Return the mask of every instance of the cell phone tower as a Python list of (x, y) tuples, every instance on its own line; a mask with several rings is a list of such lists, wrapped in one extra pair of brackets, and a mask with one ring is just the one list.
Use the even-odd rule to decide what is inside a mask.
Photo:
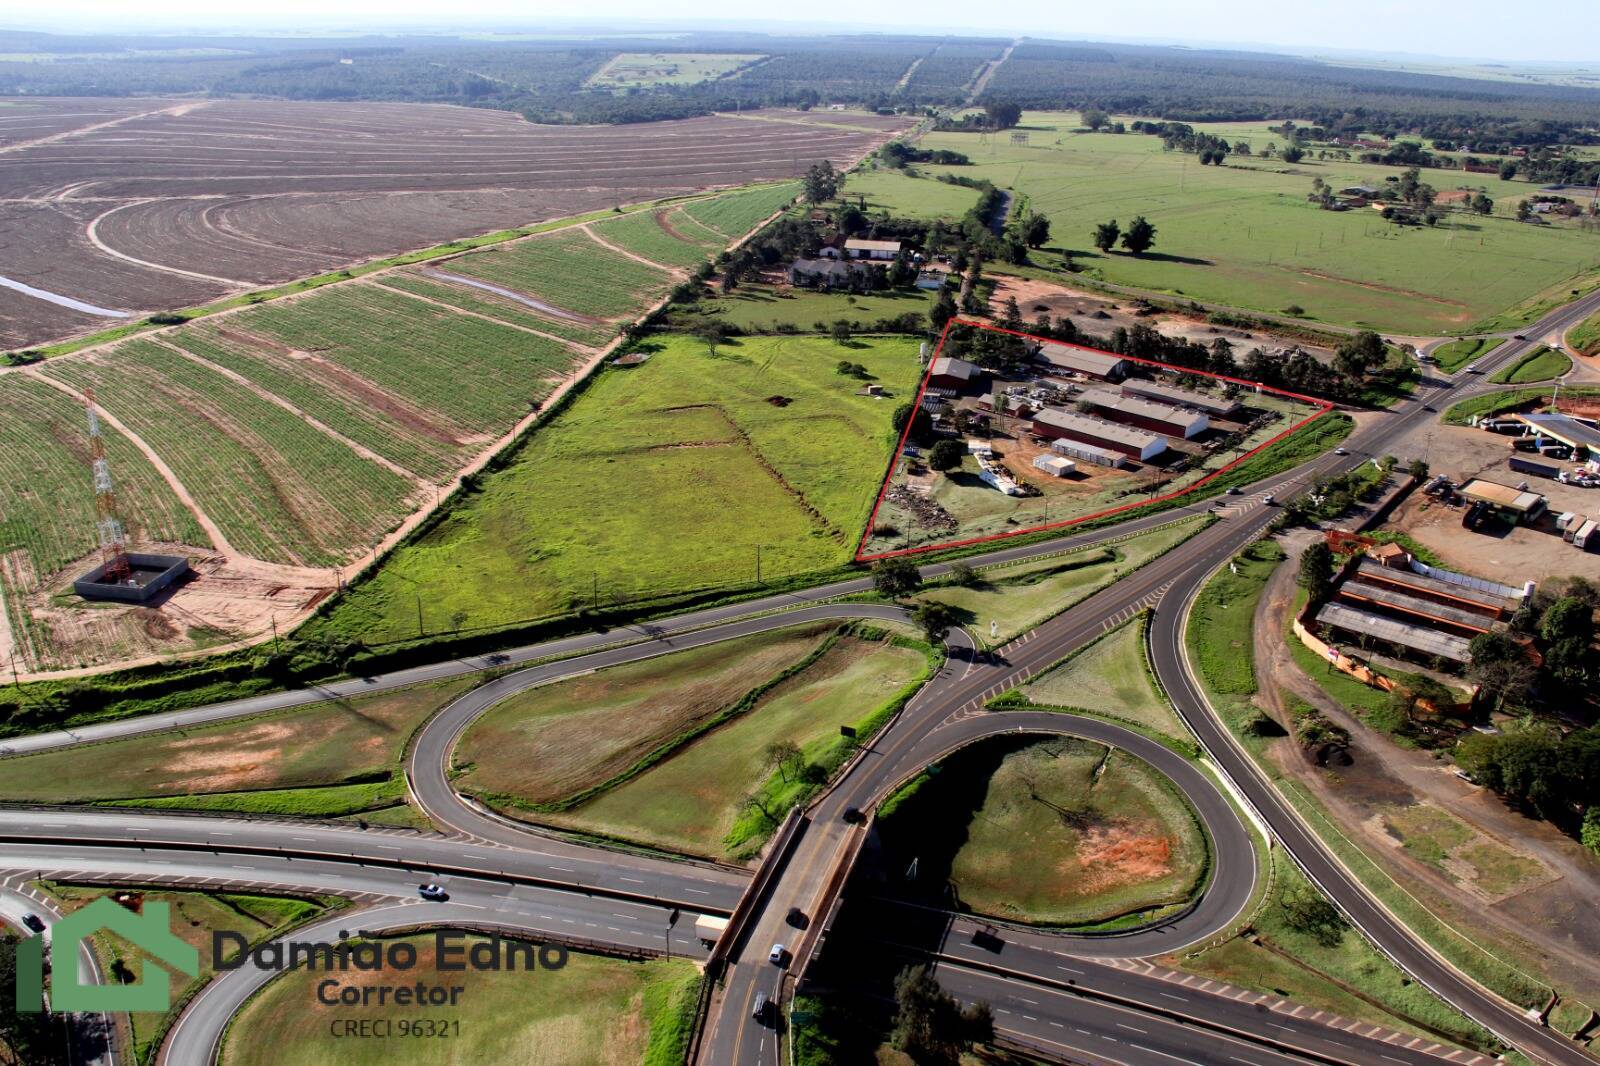
[(100, 581), (109, 584), (121, 583), (130, 576), (131, 570), (126, 552), (124, 525), (120, 517), (114, 486), (108, 463), (93, 389), (85, 389), (86, 411), (90, 441), (90, 454), (95, 492), (98, 542), (104, 569)]

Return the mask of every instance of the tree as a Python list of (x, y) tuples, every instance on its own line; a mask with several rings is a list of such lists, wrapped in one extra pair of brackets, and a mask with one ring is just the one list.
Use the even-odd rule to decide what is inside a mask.
[(931, 421), (926, 410), (912, 401), (897, 406), (892, 416), (892, 426), (896, 434), (904, 433), (909, 422), (911, 428), (905, 439), (920, 444), (925, 442), (931, 430)]
[(1518, 202), (1515, 219), (1520, 222), (1527, 222), (1533, 215), (1532, 209), (1528, 200), (1524, 199)]
[(1295, 145), (1291, 145), (1284, 148), (1281, 153), (1281, 157), (1284, 161), (1292, 164), (1300, 161), (1305, 157), (1305, 153), (1303, 149)]
[(1082, 114), (1082, 120), (1089, 129), (1096, 131), (1108, 125), (1110, 121), (1110, 117), (1105, 110), (1095, 107), (1085, 108)]
[(1007, 101), (991, 101), (984, 104), (985, 113), (992, 128), (1003, 129), (1014, 127), (1020, 121), (1022, 110), (1021, 105)]
[(1095, 247), (1103, 253), (1107, 253), (1115, 245), (1121, 234), (1118, 222), (1114, 219), (1096, 226), (1093, 239)]
[(791, 740), (779, 740), (766, 745), (764, 753), (767, 766), (778, 771), (785, 785), (789, 782), (791, 773), (797, 771), (804, 763), (803, 755), (798, 745)]
[(758, 790), (745, 795), (740, 802), (741, 809), (750, 814), (757, 814), (769, 825), (776, 825), (779, 820), (769, 806), (767, 798)]
[(1419, 458), (1411, 461), (1408, 465), (1406, 469), (1407, 474), (1418, 481), (1421, 481), (1427, 478), (1430, 472), (1429, 464), (1424, 460)]
[(816, 204), (825, 202), (835, 197), (843, 183), (843, 175), (836, 171), (829, 160), (824, 159), (812, 165), (808, 170), (804, 178), (804, 193), (807, 201)]
[(1469, 645), (1470, 662), (1467, 671), (1468, 678), (1479, 685), (1483, 696), (1491, 707), (1509, 705), (1518, 707), (1526, 705), (1531, 698), (1537, 681), (1537, 672), (1522, 647), (1503, 632), (1487, 632), (1474, 637)]
[(878, 561), (871, 570), (875, 591), (890, 599), (898, 599), (916, 593), (922, 586), (922, 579), (919, 570), (911, 560), (900, 555)]
[(929, 453), (929, 466), (936, 471), (946, 472), (959, 468), (968, 450), (958, 441), (946, 438), (935, 443)]
[(1291, 928), (1309, 935), (1320, 944), (1329, 948), (1336, 947), (1342, 939), (1346, 926), (1343, 916), (1318, 890), (1308, 885), (1300, 885), (1285, 890), (1279, 904), (1286, 924)]
[(1372, 370), (1384, 363), (1388, 356), (1387, 348), (1381, 336), (1370, 330), (1364, 330), (1341, 342), (1335, 353), (1335, 364), (1339, 371), (1353, 381), (1359, 382)]
[(992, 1012), (986, 1003), (964, 1008), (941, 987), (925, 966), (915, 966), (902, 971), (895, 980), (896, 1021), (890, 1039), (890, 1044), (920, 1066), (953, 1066), (960, 1061), (962, 1053), (976, 1045), (993, 1041), (994, 1032)]
[(1153, 246), (1157, 231), (1155, 226), (1140, 215), (1135, 217), (1122, 237), (1123, 246), (1137, 257)]
[(830, 326), (829, 332), (834, 344), (842, 346), (847, 344), (851, 341), (852, 331), (851, 323), (844, 319), (837, 319)]
[(1050, 236), (1050, 220), (1044, 215), (1036, 212), (1029, 215), (1023, 228), (1023, 239), (1028, 248), (1041, 248)]
[(727, 326), (722, 321), (710, 320), (698, 326), (695, 330), (695, 335), (707, 345), (709, 354), (715, 355), (718, 347), (728, 339), (729, 333)]
[(1301, 557), (1297, 583), (1307, 590), (1310, 601), (1315, 604), (1325, 599), (1331, 592), (1335, 566), (1333, 553), (1325, 541), (1318, 540), (1307, 547)]
[(912, 620), (923, 632), (931, 644), (942, 643), (950, 629), (955, 626), (958, 620), (954, 609), (947, 604), (936, 601), (929, 601), (918, 605), (912, 612)]
[(954, 296), (949, 288), (945, 287), (940, 290), (939, 296), (934, 306), (928, 311), (929, 319), (935, 330), (942, 330), (951, 318), (955, 317), (958, 311)]
[(977, 587), (983, 583), (983, 579), (974, 568), (965, 562), (958, 561), (952, 565), (949, 571), (949, 576), (952, 583), (960, 587), (970, 588)]
[(1480, 192), (1473, 196), (1470, 202), (1471, 209), (1474, 213), (1486, 216), (1492, 213), (1494, 206), (1494, 201), (1484, 193)]
[(1584, 847), (1600, 855), (1600, 804), (1589, 806), (1584, 816), (1581, 829), (1580, 840)]
[(1516, 162), (1510, 160), (1506, 160), (1501, 163), (1498, 175), (1501, 180), (1508, 181), (1514, 179), (1518, 171), (1518, 166)]

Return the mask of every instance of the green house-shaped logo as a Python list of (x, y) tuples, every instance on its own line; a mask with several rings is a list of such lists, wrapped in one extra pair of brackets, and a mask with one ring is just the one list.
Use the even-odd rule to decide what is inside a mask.
[[(79, 948), (85, 939), (102, 930), (114, 933), (163, 966), (193, 977), (199, 974), (199, 951), (171, 932), (169, 906), (166, 902), (148, 903), (139, 915), (103, 896), (54, 924), (51, 931), (51, 1007), (63, 1013), (163, 1012), (171, 1005), (170, 976), (153, 967), (146, 966), (138, 983), (105, 985), (83, 984), (78, 971)], [(36, 1012), (43, 1009), (43, 939), (37, 935), (22, 942), (18, 949), (16, 979), (16, 1006), (19, 1011)]]

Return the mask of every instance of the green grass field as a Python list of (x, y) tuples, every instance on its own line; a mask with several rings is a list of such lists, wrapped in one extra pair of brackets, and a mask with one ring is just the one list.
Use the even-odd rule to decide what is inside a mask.
[[(772, 332), (789, 326), (804, 331), (814, 330), (818, 324), (829, 325), (840, 319), (850, 322), (857, 331), (870, 330), (877, 321), (910, 313), (925, 315), (932, 307), (937, 294), (926, 290), (888, 291), (863, 295), (824, 292), (805, 289), (788, 289), (781, 293), (772, 286), (746, 283), (730, 294), (722, 295), (701, 305), (729, 324), (747, 332)], [(851, 358), (848, 351), (840, 349), (840, 358)]]
[[(1030, 111), (1021, 121), (1031, 143), (1016, 145), (963, 133), (929, 133), (921, 147), (954, 149), (971, 155), (974, 166), (917, 168), (930, 174), (947, 171), (1013, 188), (1053, 221), (1050, 246), (1065, 248), (1094, 278), (1223, 304), (1273, 312), (1298, 305), (1313, 319), (1412, 334), (1468, 332), (1474, 324), (1600, 267), (1600, 242), (1574, 226), (1527, 226), (1510, 218), (1517, 200), (1536, 191), (1526, 183), (1504, 183), (1492, 175), (1429, 171), (1423, 178), (1445, 192), (1459, 184), (1482, 187), (1497, 203), (1495, 216), (1482, 218), (1451, 212), (1434, 228), (1393, 226), (1372, 210), (1324, 211), (1305, 200), (1315, 176), (1337, 188), (1355, 184), (1378, 185), (1401, 168), (1310, 159), (1291, 165), (1258, 154), (1275, 136), (1261, 126), (1197, 123), (1198, 128), (1251, 142), (1258, 155), (1229, 157), (1226, 167), (1202, 167), (1195, 156), (1163, 151), (1159, 138), (1139, 134), (1077, 133), (1077, 115)], [(1159, 230), (1153, 251), (1143, 256), (1095, 252), (1090, 239), (1094, 225), (1113, 217), (1126, 224), (1134, 214), (1144, 214)], [(1060, 260), (1047, 252), (1035, 257), (1046, 265)]]
[(616, 778), (661, 746), (719, 716), (755, 688), (816, 652), (834, 629), (831, 622), (772, 631), (650, 659), (530, 689), (502, 701), (472, 723), (458, 742), (452, 761), (462, 770), (457, 785), (477, 793), (504, 796), (535, 805), (561, 801)]
[[(553, 824), (680, 852), (733, 861), (747, 858), (800, 794), (800, 782), (767, 763), (767, 746), (784, 740), (799, 745), (805, 760), (827, 769), (841, 760), (839, 725), (851, 724), (865, 737), (872, 712), (898, 697), (927, 673), (924, 653), (892, 641), (839, 638), (808, 667), (768, 691), (748, 710), (680, 748), (668, 758), (570, 810), (539, 816)], [(744, 810), (743, 801), (753, 791), (761, 792), (766, 814)]]
[[(150, 890), (141, 892), (144, 903), (165, 902), (169, 905), (173, 932), (200, 952), (200, 975), (185, 983), (181, 974), (172, 982), (174, 1008), (163, 1013), (128, 1013), (135, 1061), (143, 1065), (155, 1061), (163, 1034), (178, 1014), (187, 997), (204, 985), (214, 973), (211, 948), (213, 931), (237, 932), (253, 943), (271, 937), (278, 930), (324, 911), (325, 903), (306, 900), (238, 894)], [(106, 972), (115, 973), (119, 967), (125, 968), (129, 980), (137, 980), (144, 971), (144, 955), (121, 937), (104, 932), (92, 936), (93, 948)], [(44, 885), (66, 914), (117, 890), (112, 888), (50, 883)]]
[(1142, 616), (1126, 622), (1020, 688), (1032, 703), (1078, 709), (1135, 723), (1180, 742), (1192, 744), (1194, 738), (1150, 677), (1145, 654), (1146, 618)]
[(963, 907), (982, 915), (1059, 926), (1092, 925), (1149, 914), (1186, 901), (1202, 882), (1207, 866), (1207, 847), (1196, 817), (1172, 786), (1147, 764), (1105, 746), (1072, 738), (1005, 737), (974, 745), (941, 762), (938, 773), (925, 774), (887, 801), (879, 814), (888, 870), (909, 870), (913, 855), (919, 867), (910, 891), (940, 891), (947, 881), (954, 886)]
[(1285, 556), (1281, 548), (1271, 540), (1255, 542), (1233, 560), (1237, 573), (1225, 567), (1212, 577), (1195, 600), (1185, 636), (1192, 661), (1213, 698), (1218, 712), (1235, 728), (1257, 713), (1249, 698), (1258, 690), (1254, 671), (1253, 638), (1254, 612), (1268, 577)]
[(398, 523), (409, 509), (406, 501), (414, 486), (341, 442), (226, 377), (150, 340), (133, 340), (90, 358), (53, 361), (45, 369), (51, 377), (77, 387), (94, 386), (101, 406), (135, 432), (169, 464), (192, 495), (237, 548), (269, 561), (318, 566), (344, 562)]
[(665, 293), (673, 281), (667, 269), (648, 266), (605, 248), (582, 230), (569, 229), (439, 262), (438, 269), (478, 278), (545, 301), (559, 309), (592, 318), (613, 319), (637, 313)]
[[(319, 1003), (314, 988), (323, 975), (295, 970), (277, 978), (246, 1003), (227, 1032), (219, 1060), (222, 1066), (273, 1066), (290, 1061), (300, 1066), (371, 1066), (484, 1063), (508, 1066), (589, 1066), (595, 1064), (680, 1062), (686, 1051), (700, 980), (698, 969), (686, 960), (627, 961), (571, 952), (561, 970), (439, 971), (432, 933), (398, 940), (415, 946), (418, 962), (409, 977), (425, 984), (462, 987), (458, 1006), (425, 1009), (392, 1006), (332, 1007)], [(328, 1023), (347, 1020), (389, 1022), (389, 1035), (368, 1039), (334, 1039)], [(448, 1037), (400, 1034), (400, 1026), (427, 1018), (457, 1024)], [(340, 986), (359, 987), (390, 980), (380, 973), (339, 974)], [(468, 949), (482, 938), (468, 937)]]
[(1541, 344), (1512, 363), (1501, 368), (1491, 377), (1491, 381), (1502, 384), (1526, 384), (1550, 380), (1562, 376), (1572, 369), (1572, 359), (1564, 353)]
[(1567, 338), (1574, 350), (1584, 355), (1600, 354), (1600, 313), (1599, 311), (1568, 331)]
[[(1553, 389), (1548, 386), (1508, 390), (1476, 396), (1453, 405), (1444, 413), (1443, 421), (1449, 424), (1468, 424), (1473, 416), (1489, 416), (1516, 409), (1547, 405), (1553, 395)], [(1571, 398), (1600, 395), (1600, 387), (1577, 385), (1562, 388), (1562, 395)]]
[[(824, 338), (745, 338), (710, 353), (700, 341), (667, 335), (649, 361), (637, 368), (605, 370), (574, 404), (533, 434), (508, 465), (425, 536), (398, 549), (373, 578), (349, 591), (321, 627), (378, 643), (415, 634), (415, 592), (422, 592), (436, 621), (462, 611), (470, 628), (575, 612), (597, 598), (602, 606), (695, 589), (738, 586), (754, 580), (758, 545), (765, 580), (836, 567), (849, 560), (892, 446), (890, 420), (896, 400), (859, 396), (860, 381), (835, 372), (840, 350)], [(909, 338), (860, 340), (848, 353), (894, 394), (908, 395), (918, 376), (917, 343)]]
[(0, 760), (0, 798), (10, 802), (72, 804), (149, 798), (165, 809), (249, 810), (326, 815), (399, 803), (404, 793), (390, 786), (410, 736), (432, 713), (478, 681), (474, 678), (413, 686), (392, 692), (331, 701), (239, 720)]
[(660, 264), (682, 268), (692, 268), (716, 254), (727, 242), (699, 224), (682, 225), (682, 211), (673, 209), (663, 209), (657, 211), (632, 213), (607, 222), (594, 224), (593, 230), (607, 241)]
[(730, 74), (762, 58), (764, 54), (670, 52), (666, 53), (621, 53), (588, 78), (586, 86), (622, 90), (637, 87), (688, 86)]
[(844, 199), (859, 203), (858, 197), (865, 197), (867, 211), (887, 211), (891, 216), (904, 217), (959, 219), (975, 206), (979, 196), (978, 190), (954, 184), (918, 178), (900, 170), (884, 168), (859, 170), (848, 177), (844, 190)]
[[(1209, 520), (1196, 518), (1133, 536), (1110, 547), (1095, 547), (1034, 561), (981, 568), (982, 583), (972, 587), (937, 586), (920, 593), (915, 600), (943, 602), (954, 608), (984, 646), (995, 647), (1004, 644), (1196, 534)], [(996, 623), (994, 636), (990, 636), (990, 622)]]

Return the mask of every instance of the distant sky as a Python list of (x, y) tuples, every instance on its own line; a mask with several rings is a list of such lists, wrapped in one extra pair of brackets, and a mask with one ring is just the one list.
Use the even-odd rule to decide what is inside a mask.
[[(879, 0), (866, 3), (821, 5), (806, 14), (829, 23), (829, 28), (921, 33), (959, 31), (1107, 40), (1148, 40), (1166, 43), (1225, 44), (1300, 51), (1345, 50), (1522, 62), (1600, 62), (1600, 44), (1594, 31), (1600, 23), (1600, 10), (1592, 0), (1535, 0), (1509, 5), (1500, 0), (1428, 0), (1374, 5), (1348, 0), (1109, 0), (1098, 3), (1026, 0), (976, 5), (967, 0)], [(807, 17), (795, 6), (752, 4), (747, 0), (702, 0), (664, 4), (647, 0), (595, 0), (558, 4), (508, 0), (337, 0), (248, 0), (220, 5), (214, 0), (162, 0), (148, 5), (116, 0), (60, 0), (28, 5), (0, 1), (0, 26), (80, 32), (263, 30), (306, 32), (481, 28), (485, 22), (510, 31), (537, 21), (581, 19), (587, 27), (609, 23), (671, 20), (707, 29), (712, 21), (731, 29), (754, 18), (794, 19)], [(785, 28), (801, 33), (808, 27), (796, 21)]]

